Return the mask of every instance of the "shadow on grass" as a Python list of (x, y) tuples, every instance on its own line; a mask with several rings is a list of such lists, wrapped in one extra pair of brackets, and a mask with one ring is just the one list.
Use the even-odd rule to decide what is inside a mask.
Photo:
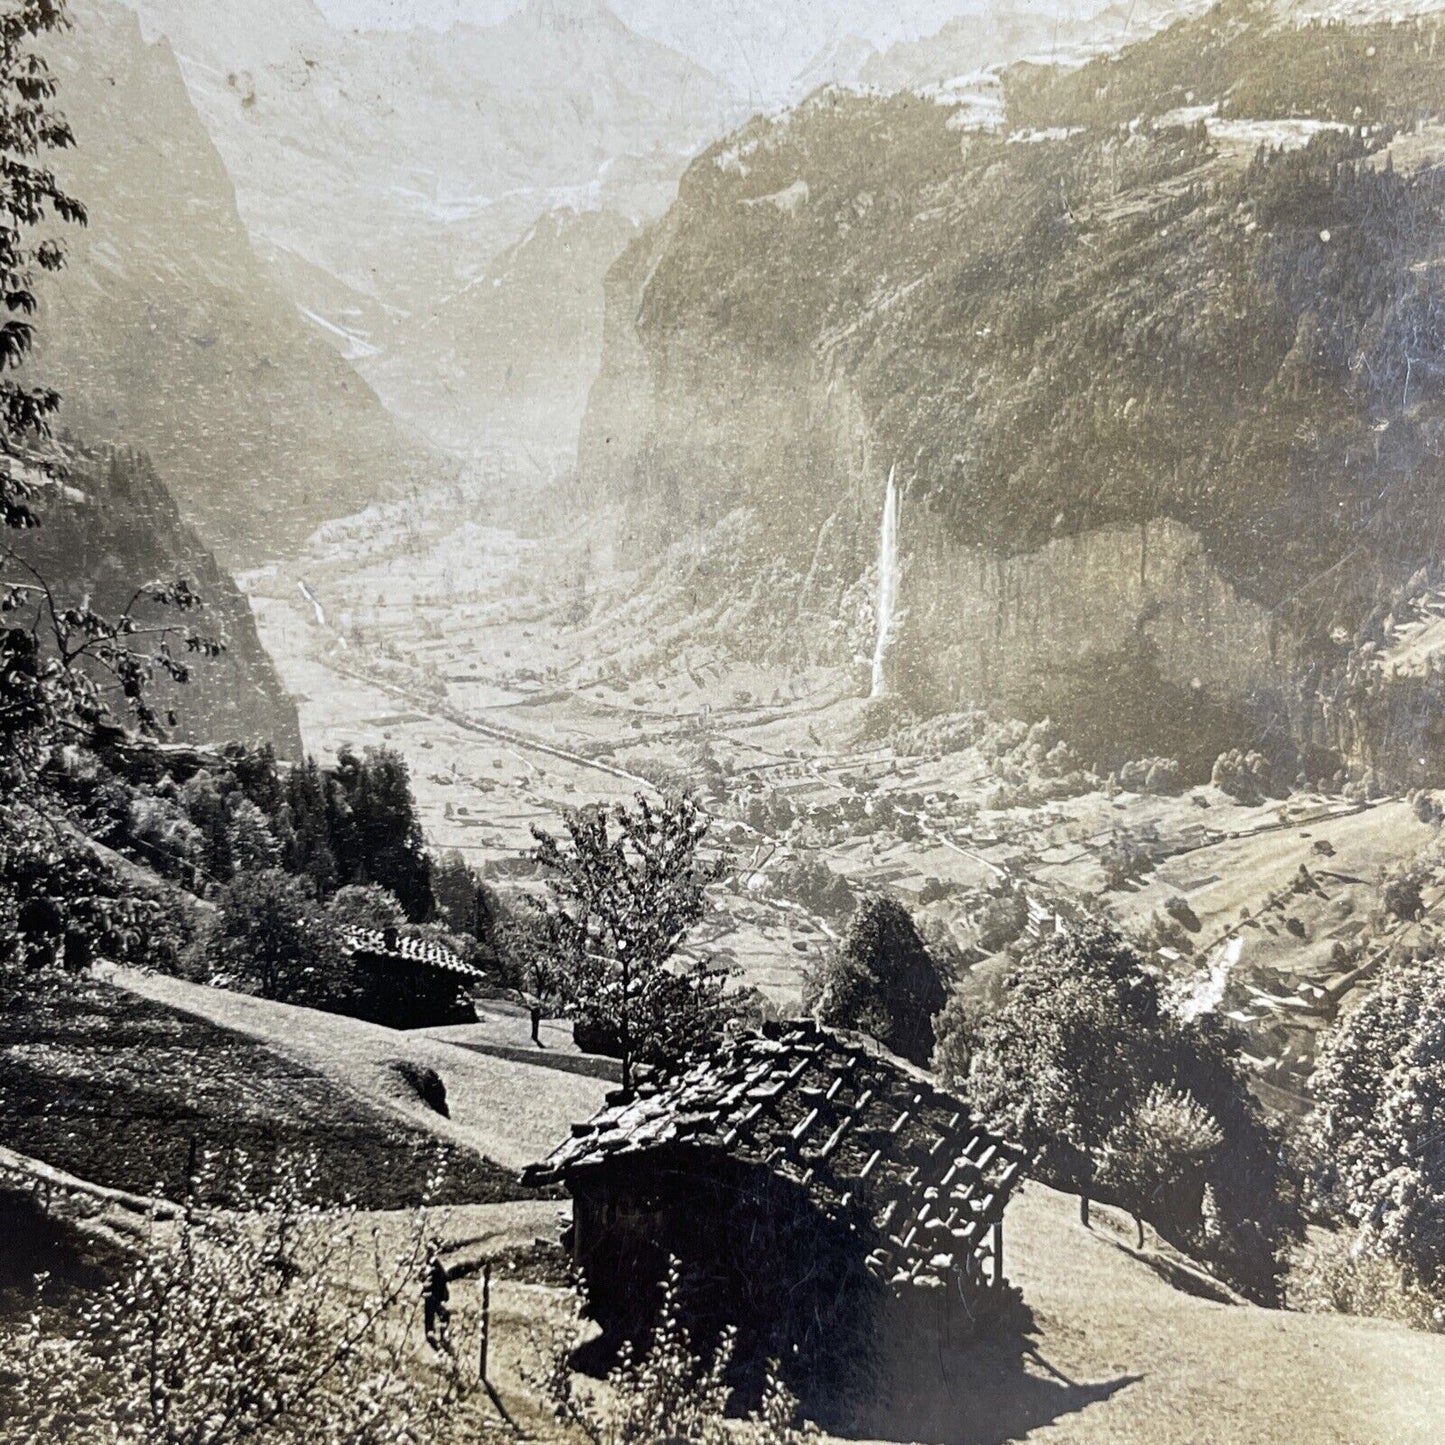
[(937, 1345), (908, 1349), (908, 1342), (898, 1342), (892, 1355), (896, 1361), (885, 1397), (860, 1409), (851, 1429), (836, 1434), (873, 1441), (915, 1442), (919, 1445), (1004, 1445), (1116, 1395), (1143, 1377), (1133, 1373), (1097, 1381), (1077, 1381), (1053, 1365), (1032, 1342), (1033, 1322), (1027, 1311), (1020, 1309), (1012, 1320), (971, 1345), (949, 1351)]

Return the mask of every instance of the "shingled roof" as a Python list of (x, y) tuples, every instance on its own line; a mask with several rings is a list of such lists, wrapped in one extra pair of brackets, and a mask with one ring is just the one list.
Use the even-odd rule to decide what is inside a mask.
[(485, 971), (461, 959), (455, 952), (434, 940), (401, 935), (389, 937), (384, 930), (349, 927), (342, 930), (342, 945), (349, 954), (363, 953), (380, 958), (387, 958), (411, 965), (418, 964), (456, 975), (462, 979), (481, 981), (487, 978)]
[(954, 1271), (971, 1272), (990, 1226), (998, 1221), (1025, 1162), (1025, 1152), (974, 1124), (962, 1102), (938, 1089), (924, 1073), (855, 1036), (833, 1032), (808, 1021), (790, 1021), (737, 1037), (667, 1077), (641, 1085), (630, 1100), (615, 1092), (593, 1120), (572, 1125), (572, 1137), (523, 1175), (531, 1185), (564, 1181), (575, 1173), (675, 1148), (723, 1152), (767, 1167), (801, 1184), (828, 1215), (873, 1229), (868, 1268), (894, 1286), (940, 1287)]

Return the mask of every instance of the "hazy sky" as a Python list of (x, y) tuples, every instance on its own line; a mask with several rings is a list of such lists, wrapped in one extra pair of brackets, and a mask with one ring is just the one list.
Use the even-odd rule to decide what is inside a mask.
[[(609, 0), (612, 9), (633, 29), (668, 44), (758, 98), (784, 84), (826, 46), (847, 34), (859, 34), (876, 44), (932, 32), (953, 15), (983, 10), (999, 0)], [(316, 0), (334, 24), (370, 28), (408, 28), (425, 24), (441, 29), (459, 20), (490, 24), (521, 7), (522, 0)], [(1004, 0), (1005, 8), (1056, 15), (1098, 8), (1104, 0)]]

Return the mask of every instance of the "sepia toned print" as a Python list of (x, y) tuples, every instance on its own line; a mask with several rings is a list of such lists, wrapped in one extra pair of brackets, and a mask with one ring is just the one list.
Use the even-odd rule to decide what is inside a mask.
[(853, 1441), (924, 1445), (1416, 1445), (1445, 1437), (1445, 7), (1419, 0), (0, 0), (0, 1445), (782, 1445)]

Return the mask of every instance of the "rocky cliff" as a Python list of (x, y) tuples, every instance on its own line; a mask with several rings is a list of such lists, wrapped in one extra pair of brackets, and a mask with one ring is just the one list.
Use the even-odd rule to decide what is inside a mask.
[(1167, 743), (1180, 709), (1193, 709), (1210, 741), (1277, 723), (1318, 742), (1296, 695), (1302, 674), (1342, 668), (1384, 598), (1445, 542), (1445, 343), (1438, 328), (1445, 146), (1438, 126), (1437, 19), (1355, 27), (1282, 25), (1261, 5), (1229, 4), (1077, 70), (1021, 66), (1003, 74), (1004, 117), (982, 116), (966, 97), (821, 93), (785, 116), (756, 121), (698, 158), (669, 217), (638, 239), (610, 275), (604, 366), (582, 433), (583, 477), (627, 501), (633, 548), (644, 553), (722, 517), (745, 513), (755, 565), (816, 575), (815, 542), (826, 525), (841, 596), (872, 567), (887, 472), (896, 466), (904, 489), (904, 611), (893, 665), (898, 688), (923, 707), (990, 699), (1069, 714), (1077, 729), (1107, 739), (1112, 714), (1136, 717), (1135, 746)]
[(179, 742), (272, 744), (282, 757), (300, 757), (301, 741), (296, 708), (259, 640), (248, 601), (186, 521), (148, 460), (130, 453), (91, 451), (71, 454), (64, 488), (47, 492), (39, 507), (40, 527), (9, 535), (7, 545), (47, 581), (62, 606), (89, 602), (101, 615), (118, 616), (139, 589), (184, 579), (201, 598), (201, 609), (184, 615), (141, 601), (136, 616), (143, 625), (174, 625), (221, 642), (225, 651), (217, 658), (185, 654), (192, 679), (182, 687), (158, 676), (147, 694), (160, 716), (173, 710), (176, 724), (166, 734)]
[(106, 0), (82, 0), (72, 7), (76, 25), (51, 57), (78, 146), (57, 158), (61, 179), (89, 209), (90, 227), (65, 234), (71, 264), (58, 276), (42, 278), (37, 352), (26, 372), (60, 390), (65, 400), (60, 424), (89, 442), (139, 448), (153, 457), (189, 521), (227, 558), (258, 559), (300, 542), (315, 524), (401, 490), (412, 475), (436, 468), (437, 459), (390, 418), (366, 383), (310, 329), (255, 254), (239, 217), (230, 180), (191, 103), (173, 54), (165, 43), (144, 44), (136, 17)]

